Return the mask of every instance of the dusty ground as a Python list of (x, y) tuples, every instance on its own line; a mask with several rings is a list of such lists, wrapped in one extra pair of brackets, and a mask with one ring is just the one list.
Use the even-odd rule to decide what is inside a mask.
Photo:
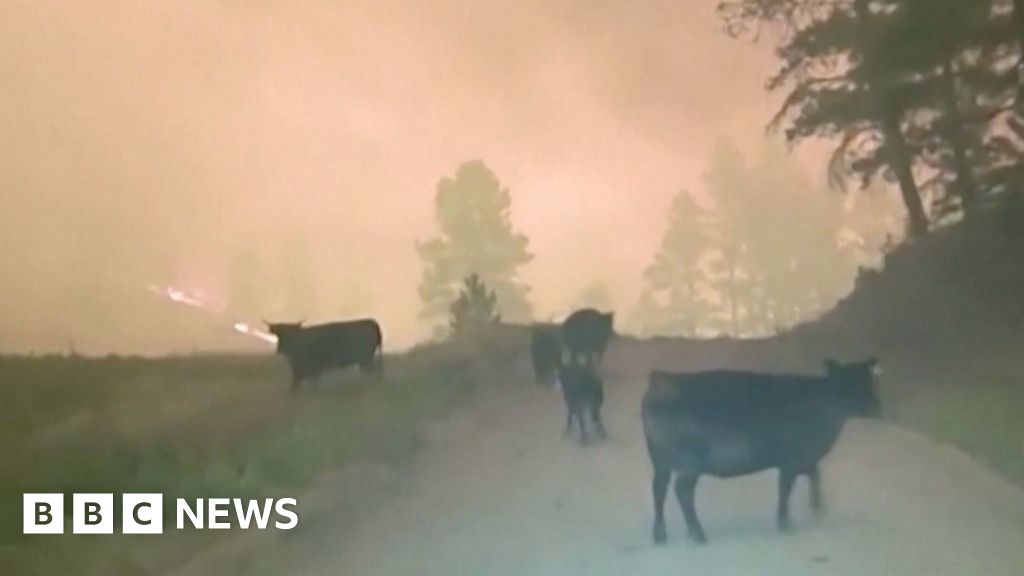
[[(795, 533), (781, 536), (774, 531), (775, 473), (767, 473), (736, 480), (702, 480), (698, 506), (711, 542), (700, 548), (685, 539), (681, 513), (670, 495), (668, 545), (654, 547), (650, 537), (649, 467), (643, 445), (638, 409), (644, 360), (621, 350), (608, 363), (606, 418), (611, 436), (607, 443), (585, 448), (560, 437), (564, 414), (558, 393), (526, 386), (507, 386), (434, 430), (431, 446), (421, 454), (405, 489), (332, 545), (303, 560), (294, 572), (321, 575), (441, 576), (683, 574), (727, 575), (772, 574), (929, 575), (1024, 575), (1024, 494), (957, 451), (882, 422), (852, 421), (825, 465), (826, 516), (818, 520), (808, 516), (805, 485), (799, 484), (794, 496)], [(730, 358), (701, 356), (702, 364), (718, 364)], [(758, 365), (755, 354), (745, 355), (743, 364)]]

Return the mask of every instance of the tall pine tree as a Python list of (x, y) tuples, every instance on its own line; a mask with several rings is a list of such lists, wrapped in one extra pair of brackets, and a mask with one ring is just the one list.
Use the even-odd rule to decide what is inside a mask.
[(438, 237), (418, 244), (417, 249), (424, 264), (424, 274), (418, 290), (423, 303), (422, 318), (435, 322), (445, 319), (463, 281), (474, 274), (496, 294), (498, 311), (504, 319), (512, 321), (528, 321), (533, 310), (528, 299), (529, 287), (517, 279), (518, 269), (532, 260), (527, 237), (513, 228), (510, 217), (511, 197), (508, 190), (502, 186), (495, 174), (481, 161), (470, 161), (459, 166), (453, 178), (444, 178), (438, 184), (435, 200), (436, 218), (440, 233)]
[(682, 190), (673, 200), (667, 229), (653, 263), (644, 272), (646, 287), (642, 297), (643, 313), (648, 314), (655, 309), (662, 319), (655, 323), (646, 320), (647, 324), (655, 324), (661, 333), (670, 335), (693, 336), (698, 334), (706, 309), (705, 297), (706, 279), (701, 263), (711, 248), (710, 241), (709, 214), (696, 203), (688, 192)]

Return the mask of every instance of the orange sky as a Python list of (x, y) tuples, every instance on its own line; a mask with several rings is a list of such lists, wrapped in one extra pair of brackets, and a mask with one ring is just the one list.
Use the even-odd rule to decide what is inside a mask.
[(709, 151), (720, 136), (754, 147), (775, 104), (762, 89), (772, 65), (768, 47), (725, 37), (712, 11), (717, 1), (533, 0), (499, 3), (458, 0), (420, 2), (227, 0), (71, 1), (9, 0), (0, 7), (0, 197), (6, 217), (0, 232), (0, 275), (6, 284), (0, 304), (0, 350), (56, 349), (72, 341), (82, 350), (163, 352), (208, 346), (204, 339), (144, 310), (153, 303), (145, 283), (174, 283), (215, 293), (224, 291), (226, 267), (246, 245), (271, 259), (296, 238), (304, 238), (314, 266), (322, 318), (369, 313), (381, 318), (393, 344), (409, 343), (427, 332), (416, 320), (416, 285), (422, 272), (413, 244), (433, 234), (432, 200), (436, 181), (466, 159), (483, 158), (512, 191), (514, 224), (529, 236), (536, 259), (523, 272), (541, 317), (559, 311), (593, 280), (605, 280), (621, 309), (631, 305), (663, 229), (665, 211), (674, 193), (684, 186), (698, 193)]

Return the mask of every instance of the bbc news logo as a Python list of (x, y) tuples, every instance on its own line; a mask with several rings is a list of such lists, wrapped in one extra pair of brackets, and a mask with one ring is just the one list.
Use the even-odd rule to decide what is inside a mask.
[[(293, 498), (251, 500), (236, 498), (200, 498), (192, 500), (177, 498), (175, 502), (175, 529), (180, 530), (188, 528), (217, 530), (254, 528), (262, 530), (270, 528), (289, 530), (298, 526), (297, 500)], [(137, 493), (121, 495), (120, 531), (124, 534), (162, 534), (164, 529), (164, 495), (157, 493)], [(70, 514), (72, 534), (114, 534), (115, 511), (113, 494), (75, 493), (72, 497), (72, 506)], [(25, 493), (23, 497), (23, 534), (63, 534), (65, 530), (65, 495), (60, 493)]]

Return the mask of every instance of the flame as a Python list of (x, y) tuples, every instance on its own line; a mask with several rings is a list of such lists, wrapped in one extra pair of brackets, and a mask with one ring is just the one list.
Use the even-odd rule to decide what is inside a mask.
[(191, 292), (171, 286), (161, 287), (153, 285), (149, 285), (149, 290), (154, 293), (164, 297), (173, 302), (213, 312), (219, 312), (206, 304), (201, 297), (201, 293), (195, 292)]
[(258, 338), (270, 343), (276, 343), (277, 339), (275, 335), (253, 328), (249, 324), (242, 322), (235, 322), (232, 327), (237, 333)]
[[(184, 305), (218, 316), (223, 316), (224, 312), (222, 308), (210, 304), (203, 296), (203, 292), (186, 290), (171, 286), (148, 285), (149, 291), (176, 304)], [(246, 322), (236, 321), (231, 323), (232, 330), (238, 334), (255, 338), (270, 343), (276, 343), (278, 339), (274, 335), (253, 327)]]

